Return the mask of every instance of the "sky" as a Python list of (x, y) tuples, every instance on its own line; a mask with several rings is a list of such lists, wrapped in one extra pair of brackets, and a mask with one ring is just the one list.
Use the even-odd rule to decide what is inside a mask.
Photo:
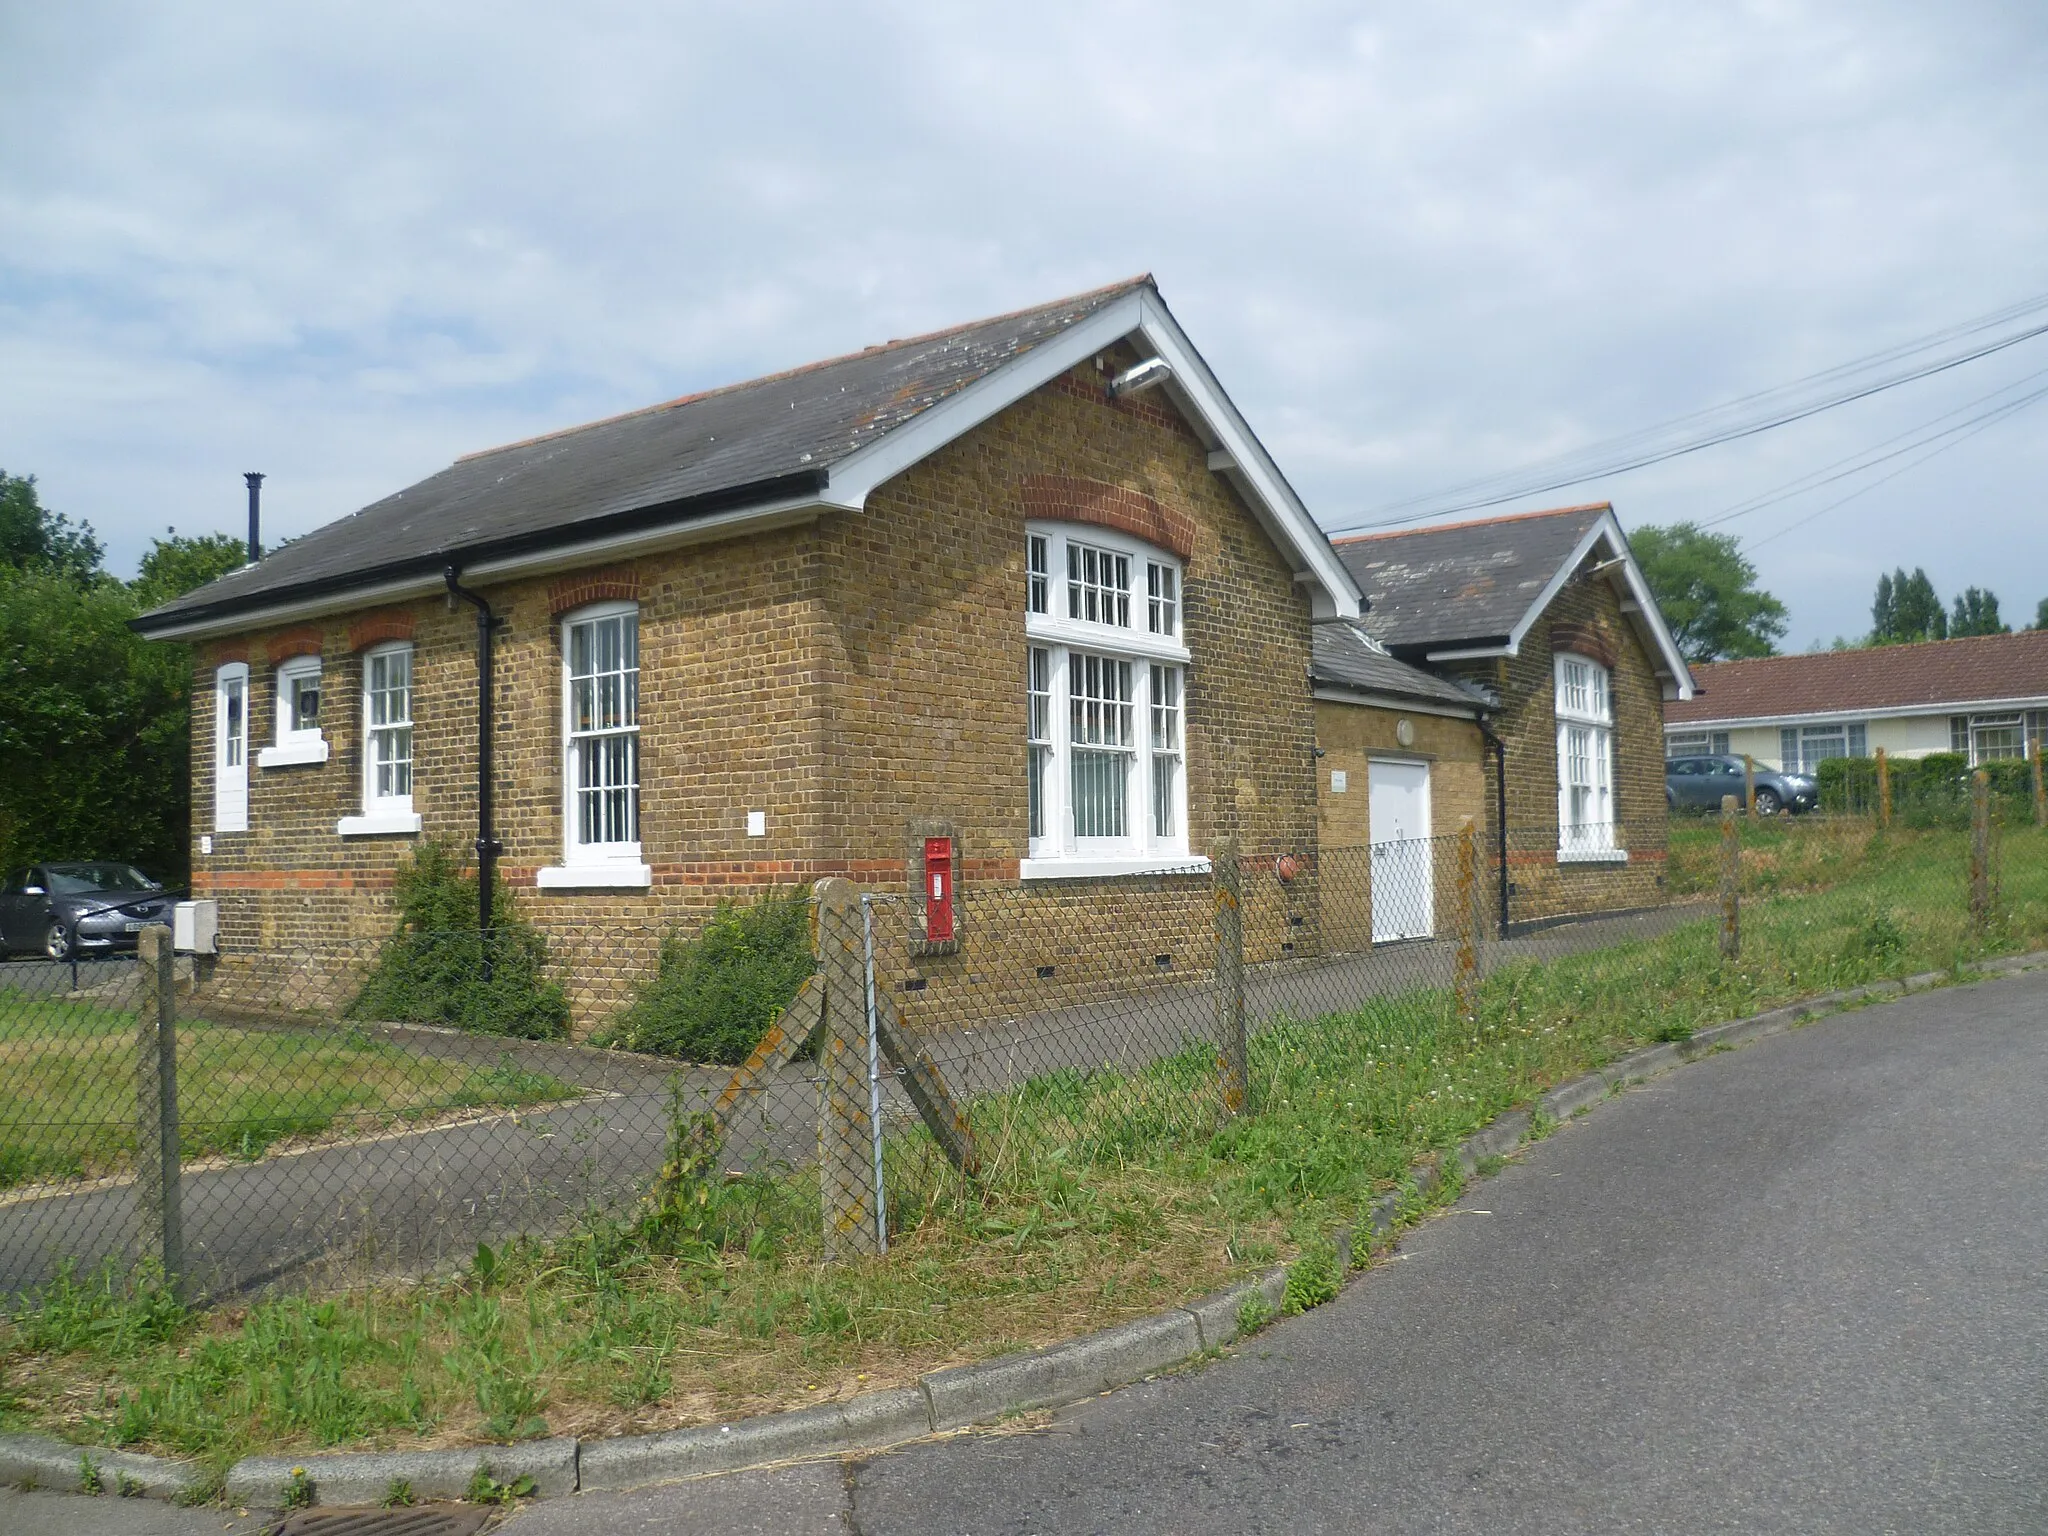
[[(310, 3), (0, 1), (0, 469), (37, 476), (45, 505), (93, 524), (123, 574), (161, 532), (241, 531), (244, 470), (264, 470), (267, 532), (298, 534), (420, 479), (467, 451), (1146, 272), (1324, 526), (1352, 527), (1399, 502), (1793, 380), (2048, 291), (2048, 9), (2034, 0), (1396, 5), (1147, 3), (936, 4)], [(2048, 401), (1870, 489), (1867, 475), (1728, 522), (1791, 615), (1788, 649), (1864, 631), (1879, 572), (1924, 565), (1940, 593), (1987, 585), (2021, 624), (2048, 595)], [(1626, 526), (1707, 518), (2048, 367), (2048, 338), (1760, 437), (1496, 509), (1613, 500)]]

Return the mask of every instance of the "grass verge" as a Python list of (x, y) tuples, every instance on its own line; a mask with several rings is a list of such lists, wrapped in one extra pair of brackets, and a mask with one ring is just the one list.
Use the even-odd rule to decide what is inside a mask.
[(1252, 1042), (1253, 1111), (1218, 1131), (1206, 1098), (1213, 1068), (1194, 1050), (1139, 1072), (1062, 1073), (980, 1101), (972, 1109), (994, 1170), (978, 1192), (962, 1189), (918, 1133), (891, 1147), (895, 1246), (888, 1258), (826, 1266), (818, 1260), (816, 1184), (797, 1174), (726, 1181), (700, 1126), (684, 1128), (665, 1188), (639, 1221), (479, 1256), (462, 1276), (190, 1314), (149, 1283), (70, 1275), (0, 1327), (0, 1422), (77, 1440), (195, 1456), (216, 1468), (254, 1449), (437, 1445), (534, 1435), (638, 1432), (823, 1401), (1150, 1313), (1278, 1258), (1308, 1258), (1287, 1306), (1312, 1306), (1335, 1291), (1329, 1235), (1415, 1165), (1547, 1088), (1644, 1044), (1817, 993), (2036, 945), (2048, 938), (2048, 837), (2030, 830), (2006, 835), (1999, 920), (1980, 936), (1969, 931), (1959, 834), (1867, 835), (1818, 827), (1758, 848), (1741, 961), (1723, 962), (1711, 920), (1607, 950), (1508, 963), (1485, 979), (1474, 1018), (1458, 1019), (1441, 992), (1376, 999), (1356, 1012), (1274, 1023)]

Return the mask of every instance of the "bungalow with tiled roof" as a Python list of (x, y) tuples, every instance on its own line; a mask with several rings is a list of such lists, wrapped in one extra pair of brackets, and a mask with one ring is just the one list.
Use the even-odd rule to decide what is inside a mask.
[(1872, 756), (1880, 747), (1897, 759), (1952, 752), (1966, 755), (1971, 765), (2028, 755), (2048, 727), (2048, 630), (1703, 664), (1693, 669), (1697, 687), (1693, 697), (1666, 708), (1666, 756), (1740, 753), (1781, 771), (1810, 773), (1826, 758)]

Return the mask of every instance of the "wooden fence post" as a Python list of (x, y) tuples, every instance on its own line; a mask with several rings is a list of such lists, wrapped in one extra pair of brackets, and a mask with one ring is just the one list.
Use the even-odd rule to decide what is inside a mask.
[(1463, 818), (1456, 839), (1456, 928), (1457, 944), (1454, 992), (1459, 1019), (1471, 1023), (1478, 1017), (1480, 970), (1481, 877), (1478, 842), (1472, 818)]
[(823, 982), (823, 1026), (819, 1051), (819, 1150), (824, 1256), (828, 1262), (882, 1251), (874, 1159), (874, 1126), (871, 1112), (865, 939), (858, 888), (846, 879), (820, 880), (814, 888), (817, 959)]
[(1877, 805), (1877, 824), (1880, 829), (1889, 829), (1892, 817), (1891, 785), (1888, 754), (1885, 748), (1880, 747), (1875, 750)]
[(1217, 841), (1211, 854), (1215, 912), (1216, 964), (1215, 970), (1218, 1065), (1222, 1117), (1227, 1120), (1243, 1112), (1248, 1104), (1249, 1070), (1244, 988), (1244, 941), (1241, 870), (1236, 839), (1227, 837)]
[(139, 934), (141, 994), (138, 1001), (136, 1048), (136, 1131), (134, 1204), (138, 1258), (160, 1263), (166, 1284), (176, 1295), (182, 1283), (183, 1269), (178, 1095), (176, 1077), (174, 938), (169, 927), (153, 923)]
[(2048, 781), (2044, 781), (2043, 745), (2037, 730), (2030, 744), (2032, 791), (2034, 818), (2037, 827), (2048, 827)]
[(1736, 802), (1733, 796), (1724, 796), (1722, 803), (1720, 890), (1721, 917), (1720, 952), (1727, 959), (1739, 959), (1740, 947), (1739, 897), (1741, 844)]
[(1969, 880), (1969, 905), (1972, 932), (1980, 939), (1990, 926), (1993, 913), (1991, 866), (1991, 828), (1988, 772), (1980, 767), (1971, 776), (1971, 826)]
[(1755, 761), (1751, 754), (1743, 754), (1745, 784), (1744, 789), (1744, 807), (1747, 814), (1752, 817), (1756, 816), (1755, 803)]

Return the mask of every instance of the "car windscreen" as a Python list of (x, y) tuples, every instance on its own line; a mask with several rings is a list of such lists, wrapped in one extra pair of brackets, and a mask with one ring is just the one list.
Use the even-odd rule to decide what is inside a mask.
[(93, 893), (158, 889), (157, 883), (135, 867), (120, 863), (72, 863), (46, 867), (53, 895), (73, 895)]

